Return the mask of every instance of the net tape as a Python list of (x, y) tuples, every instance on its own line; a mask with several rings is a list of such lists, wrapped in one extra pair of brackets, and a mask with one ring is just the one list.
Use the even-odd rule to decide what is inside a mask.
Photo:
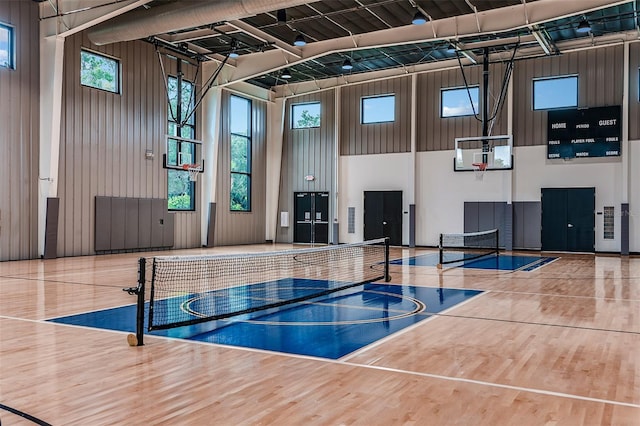
[(171, 328), (214, 320), (298, 302), (387, 277), (384, 239), (355, 244), (348, 244), (318, 248), (253, 254), (233, 255), (161, 256), (153, 257), (148, 330)]

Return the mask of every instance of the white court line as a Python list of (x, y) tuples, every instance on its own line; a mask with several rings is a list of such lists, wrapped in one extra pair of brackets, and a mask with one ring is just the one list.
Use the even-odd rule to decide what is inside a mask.
[(346, 361), (368, 350), (376, 347), (394, 338), (402, 335), (416, 328), (420, 325), (427, 323), (437, 318), (441, 315), (446, 314), (450, 311), (460, 306), (462, 306), (486, 294), (490, 293), (490, 291), (485, 291), (481, 293), (440, 312), (436, 313), (429, 313), (428, 310), (416, 315), (429, 315), (429, 318), (418, 322), (410, 326), (404, 328), (392, 334), (378, 340), (338, 359), (337, 361), (342, 362)]
[[(360, 368), (366, 368), (378, 370), (456, 382), (473, 384), (517, 391), (564, 398), (635, 408), (640, 408), (640, 404), (636, 404), (610, 400), (588, 397), (560, 392), (503, 384), (463, 378), (444, 376), (435, 374), (402, 370), (393, 368), (348, 362), (343, 361), (350, 356), (337, 360), (265, 350), (206, 342), (189, 340), (181, 338), (151, 335), (145, 334), (145, 338), (157, 339), (176, 342), (183, 344), (193, 344), (217, 347), (233, 350), (239, 350), (263, 354), (307, 360)], [(128, 334), (127, 332), (52, 322), (5, 316), (0, 316), (0, 318), (14, 320), (53, 325), (60, 325), (70, 327), (76, 327), (96, 331), (102, 331), (120, 334)], [(464, 303), (470, 302), (484, 293), (444, 311), (446, 312)], [(408, 329), (415, 327), (411, 326), (389, 337), (396, 336)], [(418, 325), (435, 317), (435, 316), (416, 324)]]
[(640, 404), (629, 403), (617, 401), (588, 397), (560, 392), (502, 384), (470, 379), (445, 376), (435, 374), (409, 371), (386, 367), (352, 363), (346, 363), (342, 364), (357, 367), (374, 369), (383, 371), (399, 373), (450, 381), (473, 384), (498, 388), (538, 394), (586, 401), (635, 408), (640, 408)]

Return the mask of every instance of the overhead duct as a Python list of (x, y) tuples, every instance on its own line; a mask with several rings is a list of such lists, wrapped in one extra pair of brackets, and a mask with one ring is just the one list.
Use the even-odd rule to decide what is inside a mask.
[(92, 43), (99, 45), (103, 45), (146, 38), (150, 36), (219, 22), (240, 19), (258, 14), (301, 5), (308, 3), (308, 0), (232, 0), (202, 1), (186, 0), (172, 2), (147, 9), (136, 9), (95, 26), (88, 31), (88, 36)]

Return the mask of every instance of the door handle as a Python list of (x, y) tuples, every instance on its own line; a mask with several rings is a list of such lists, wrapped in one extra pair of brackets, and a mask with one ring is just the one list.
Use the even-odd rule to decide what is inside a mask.
[(569, 228), (573, 228), (574, 226), (574, 225), (570, 223), (566, 226)]

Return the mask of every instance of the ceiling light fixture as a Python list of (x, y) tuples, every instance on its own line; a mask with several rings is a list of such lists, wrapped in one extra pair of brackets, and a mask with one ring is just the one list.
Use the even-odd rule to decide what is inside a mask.
[(342, 65), (342, 69), (345, 70), (349, 70), (353, 69), (353, 66), (349, 58), (346, 58)]
[(453, 54), (454, 53), (457, 51), (456, 45), (454, 43), (450, 42), (447, 47), (447, 53)]
[(294, 45), (300, 47), (305, 46), (307, 43), (303, 35), (299, 33), (300, 34), (297, 34), (294, 40)]
[(231, 44), (231, 51), (229, 54), (229, 58), (236, 59), (234, 58), (238, 58), (239, 55), (237, 51), (237, 41), (234, 39), (232, 39)]
[(412, 24), (417, 25), (421, 25), (426, 23), (427, 21), (427, 19), (423, 13), (419, 11), (417, 11), (414, 16), (412, 20)]
[(284, 68), (282, 71), (281, 76), (281, 78), (286, 79), (290, 79), (292, 76), (288, 68)]
[(576, 27), (576, 32), (581, 33), (587, 33), (591, 31), (591, 26), (587, 20), (585, 19), (583, 19), (579, 24), (577, 28)]

